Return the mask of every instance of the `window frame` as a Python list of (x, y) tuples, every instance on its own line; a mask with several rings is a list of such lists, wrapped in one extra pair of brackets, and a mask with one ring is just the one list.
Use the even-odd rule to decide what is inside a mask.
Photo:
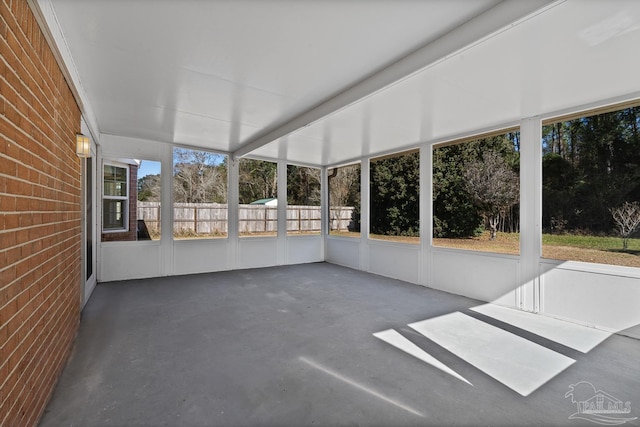
[[(322, 193), (323, 189), (322, 182), (322, 169), (319, 167), (307, 166), (294, 163), (286, 163), (286, 184), (287, 201), (286, 220), (286, 235), (290, 237), (307, 236), (316, 236), (322, 234)], [(303, 168), (317, 171), (319, 179), (318, 183), (318, 198), (317, 205), (306, 205), (290, 204), (289, 201), (292, 196), (290, 192), (291, 190), (291, 185), (290, 174), (292, 170), (290, 167)], [(302, 209), (297, 209), (297, 218), (290, 218), (290, 213), (294, 211), (289, 209), (291, 207), (295, 207), (297, 206), (312, 207), (316, 208), (320, 216), (319, 218), (302, 218)], [(317, 221), (320, 225), (320, 229), (316, 230), (302, 230), (302, 221), (307, 221), (313, 223)], [(290, 230), (290, 223), (298, 221), (298, 230)]]
[[(521, 125), (515, 125), (487, 132), (475, 134), (434, 144), (431, 145), (431, 176), (430, 191), (431, 197), (429, 202), (431, 206), (431, 227), (430, 244), (432, 248), (457, 251), (466, 251), (470, 253), (481, 253), (508, 257), (513, 256), (518, 257), (522, 255), (521, 245), (522, 233), (520, 220), (522, 215), (521, 207), (522, 201), (520, 184), (522, 177), (521, 165), (517, 167), (517, 172), (513, 171), (517, 176), (514, 181), (518, 183), (518, 201), (507, 209), (512, 210), (516, 205), (518, 215), (515, 223), (518, 231), (514, 232), (509, 231), (508, 235), (515, 235), (516, 242), (507, 242), (508, 247), (489, 248), (477, 247), (468, 243), (474, 241), (484, 241), (479, 235), (462, 237), (451, 237), (436, 236), (436, 228), (435, 219), (437, 215), (435, 203), (436, 192), (435, 187), (437, 183), (436, 176), (436, 150), (472, 143), (476, 143), (493, 138), (507, 137), (511, 134), (517, 134), (513, 139), (518, 142), (513, 151), (518, 153), (518, 161), (520, 165), (522, 148), (521, 135)], [(487, 218), (485, 214), (478, 211), (479, 215), (483, 217), (481, 225), (483, 235), (492, 231), (486, 227)], [(492, 148), (485, 145), (481, 150), (482, 153), (490, 152)], [(506, 217), (501, 219), (504, 221)]]
[[(358, 231), (353, 232), (349, 231), (347, 234), (343, 234), (336, 230), (332, 233), (332, 223), (336, 220), (332, 218), (332, 210), (334, 207), (331, 202), (331, 184), (333, 177), (336, 176), (341, 169), (352, 167), (357, 167), (358, 175), (357, 179), (358, 185), (358, 206), (353, 206), (354, 210), (361, 211), (362, 195), (362, 183), (361, 179), (362, 173), (362, 165), (363, 161), (361, 160), (351, 163), (343, 164), (336, 166), (332, 166), (327, 169), (327, 206), (323, 209), (327, 216), (327, 229), (326, 234), (333, 237), (360, 238), (362, 234), (361, 228), (361, 215), (359, 212), (356, 216), (358, 224)], [(344, 219), (337, 219), (339, 224)], [(336, 171), (334, 176), (329, 172), (332, 172)]]
[[(236, 200), (238, 212), (237, 217), (238, 239), (270, 239), (277, 238), (279, 234), (280, 223), (279, 216), (279, 204), (283, 202), (278, 196), (278, 188), (280, 187), (279, 176), (279, 172), (280, 165), (279, 161), (247, 156), (239, 158), (237, 166), (238, 173), (236, 187), (237, 185), (237, 198)], [(275, 230), (260, 232), (246, 232), (241, 223), (249, 221), (245, 218), (241, 218), (240, 212), (242, 205), (250, 205), (252, 202), (244, 203), (241, 202), (242, 194), (242, 186), (246, 183), (243, 179), (242, 163), (247, 161), (257, 161), (274, 164), (275, 166), (275, 197), (269, 197), (267, 198), (276, 200), (276, 207), (265, 205), (265, 216), (259, 219), (265, 220), (265, 228), (268, 228), (267, 223), (275, 223)], [(270, 217), (268, 212), (276, 212), (276, 218)]]
[[(172, 224), (171, 239), (174, 241), (191, 241), (214, 240), (224, 240), (229, 239), (230, 223), (230, 219), (229, 215), (230, 209), (229, 194), (231, 169), (232, 161), (230, 153), (222, 152), (200, 147), (177, 145), (172, 145), (171, 150), (171, 199), (171, 226)], [(226, 204), (226, 232), (221, 235), (208, 235), (198, 236), (197, 229), (197, 223), (194, 223), (194, 232), (195, 236), (176, 236), (175, 223), (184, 221), (177, 220), (175, 211), (176, 207), (176, 203), (183, 203), (181, 202), (176, 202), (175, 186), (176, 180), (175, 170), (176, 160), (176, 152), (180, 150), (200, 153), (204, 153), (215, 156), (221, 156), (226, 158), (227, 165), (225, 181), (226, 191), (226, 202), (221, 204)], [(217, 202), (202, 202), (207, 203), (217, 204)]]
[[(115, 161), (105, 160), (103, 162), (101, 179), (102, 185), (101, 193), (102, 197), (101, 227), (102, 233), (120, 233), (129, 231), (129, 204), (130, 190), (129, 186), (130, 174), (130, 166), (127, 164)], [(114, 196), (105, 194), (105, 166), (110, 166), (126, 170), (125, 186), (126, 190), (126, 196)], [(123, 202), (123, 226), (116, 228), (106, 228), (104, 214), (105, 200), (115, 200)]]
[[(423, 208), (421, 204), (420, 176), (422, 172), (420, 168), (421, 159), (420, 156), (420, 146), (403, 150), (368, 158), (368, 187), (369, 197), (367, 210), (369, 215), (367, 237), (369, 241), (398, 243), (412, 245), (419, 245), (421, 237), (423, 232), (422, 228), (423, 226), (420, 221), (420, 212)], [(412, 235), (398, 235), (374, 233), (372, 230), (374, 221), (372, 205), (374, 201), (373, 187), (375, 183), (373, 169), (372, 165), (376, 162), (413, 155), (417, 155), (418, 166), (417, 169), (418, 176), (417, 183), (417, 192), (415, 195), (417, 199), (417, 215), (416, 234)], [(361, 192), (364, 190), (361, 182)]]
[[(565, 218), (561, 218), (558, 225), (563, 228), (559, 233), (552, 230), (556, 227), (546, 209), (552, 196), (545, 191), (545, 173), (553, 174), (544, 168), (545, 158), (548, 154), (557, 155), (562, 155), (546, 149), (544, 135), (545, 127), (578, 121), (620, 113), (631, 109), (640, 107), (640, 100), (636, 99), (572, 110), (561, 114), (551, 114), (540, 117), (540, 131), (543, 136), (540, 140), (540, 187), (540, 251), (539, 256), (542, 262), (558, 263), (580, 263), (591, 266), (601, 265), (607, 268), (639, 268), (633, 262), (623, 258), (624, 254), (619, 257), (603, 257), (580, 253), (584, 250), (623, 252), (627, 250), (624, 246), (620, 248), (616, 243), (588, 244), (560, 244), (552, 242), (554, 235), (567, 235), (579, 238), (603, 240), (608, 239), (614, 240), (623, 239), (614, 225), (611, 230), (596, 230), (592, 232), (587, 228), (575, 227), (569, 227), (565, 230), (566, 223)], [(581, 185), (591, 188), (599, 178), (598, 174), (588, 174), (589, 180), (582, 180)], [(581, 200), (580, 204), (571, 206), (574, 212), (582, 211), (585, 202)], [(555, 249), (563, 246), (569, 249), (558, 254), (550, 253)], [(615, 177), (607, 178), (607, 185), (611, 185)], [(636, 241), (638, 230), (629, 237)], [(613, 193), (612, 187), (608, 187), (607, 193)], [(623, 187), (616, 186), (615, 190), (619, 192)], [(576, 169), (580, 170), (580, 165), (576, 165)], [(603, 224), (599, 221), (596, 226)], [(623, 201), (633, 201), (633, 199)], [(604, 249), (610, 245), (609, 249)]]

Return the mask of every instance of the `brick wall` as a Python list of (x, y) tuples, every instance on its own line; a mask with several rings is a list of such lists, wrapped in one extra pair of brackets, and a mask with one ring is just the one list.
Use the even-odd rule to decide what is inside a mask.
[(80, 128), (80, 111), (26, 0), (0, 0), (0, 321), (0, 426), (27, 426), (37, 424), (59, 375), (68, 357), (79, 323), (81, 270), (80, 251), (81, 246), (80, 161), (75, 154), (75, 134)]

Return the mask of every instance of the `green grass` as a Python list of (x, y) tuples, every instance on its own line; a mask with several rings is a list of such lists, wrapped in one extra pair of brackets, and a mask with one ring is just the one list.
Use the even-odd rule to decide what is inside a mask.
[[(605, 251), (622, 251), (622, 237), (610, 237), (588, 236), (566, 234), (562, 235), (542, 234), (542, 241), (543, 245), (556, 246), (561, 246), (600, 250)], [(628, 250), (629, 252), (636, 251), (640, 251), (640, 239), (630, 239)]]
[[(547, 259), (558, 260), (577, 261), (640, 268), (640, 239), (630, 239), (628, 250), (623, 250), (621, 237), (605, 237), (578, 235), (558, 235), (542, 234), (542, 256)], [(519, 255), (519, 233), (503, 233), (499, 232), (495, 240), (490, 240), (490, 233), (485, 231), (482, 235), (470, 238), (449, 239), (445, 238), (433, 238), (433, 246), (507, 254)], [(389, 236), (382, 236), (370, 235), (372, 239), (390, 240), (408, 243), (419, 243), (419, 237)], [(331, 235), (360, 237), (360, 233), (337, 232), (332, 230)]]
[[(543, 258), (558, 260), (569, 260), (640, 268), (640, 239), (630, 239), (628, 249), (623, 250), (621, 237), (603, 237), (579, 235), (553, 235), (543, 234), (542, 239), (542, 254)], [(519, 235), (515, 233), (498, 233), (496, 240), (490, 240), (488, 231), (474, 238), (455, 239), (434, 238), (432, 243), (436, 246), (508, 254), (519, 255)]]

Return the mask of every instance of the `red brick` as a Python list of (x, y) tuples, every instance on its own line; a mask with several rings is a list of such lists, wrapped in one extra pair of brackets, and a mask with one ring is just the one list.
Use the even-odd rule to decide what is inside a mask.
[(0, 259), (5, 267), (0, 272), (0, 404), (3, 408), (0, 425), (36, 424), (68, 355), (79, 322), (80, 278), (80, 168), (71, 142), (80, 125), (80, 112), (71, 92), (25, 0), (0, 0), (0, 99), (0, 223)]
[(20, 214), (3, 214), (4, 230), (8, 230), (16, 228), (18, 228), (20, 220)]
[(7, 212), (14, 212), (16, 209), (16, 197), (9, 195), (2, 194), (1, 196), (0, 194), (0, 211)]
[(17, 164), (14, 159), (9, 158), (5, 157), (0, 157), (0, 174), (4, 174), (7, 175), (12, 176), (16, 175)]
[(10, 284), (15, 280), (16, 276), (16, 271), (15, 266), (10, 266), (0, 271), (0, 283), (6, 284)]

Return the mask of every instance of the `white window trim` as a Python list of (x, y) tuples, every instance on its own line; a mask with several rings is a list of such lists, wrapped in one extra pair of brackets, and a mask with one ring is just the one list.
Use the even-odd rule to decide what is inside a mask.
[[(104, 160), (101, 170), (101, 193), (102, 199), (101, 208), (101, 230), (103, 234), (129, 232), (129, 212), (130, 182), (130, 169), (129, 164), (118, 162)], [(104, 194), (104, 166), (113, 166), (125, 169), (126, 171), (126, 184), (127, 196), (109, 196)], [(104, 200), (125, 200), (123, 216), (124, 214), (123, 228), (114, 228), (106, 229), (104, 225)]]

